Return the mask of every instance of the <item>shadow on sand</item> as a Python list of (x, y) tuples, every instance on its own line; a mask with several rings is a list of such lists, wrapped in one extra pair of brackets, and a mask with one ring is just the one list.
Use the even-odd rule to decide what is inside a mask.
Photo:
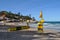
[[(55, 33), (38, 33), (35, 31), (16, 31), (12, 32), (0, 32), (0, 40), (31, 40), (36, 39), (40, 38), (38, 39), (43, 38), (41, 36), (45, 37), (46, 39), (46, 37), (51, 38), (49, 36), (50, 34), (53, 35), (57, 35)], [(39, 37), (32, 37), (35, 35), (39, 35)]]

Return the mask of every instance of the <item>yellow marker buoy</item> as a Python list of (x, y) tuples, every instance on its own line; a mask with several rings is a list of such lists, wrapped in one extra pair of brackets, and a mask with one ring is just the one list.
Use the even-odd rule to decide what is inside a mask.
[(43, 23), (44, 23), (44, 19), (41, 19), (40, 22)]
[(38, 24), (38, 31), (39, 33), (43, 33), (43, 26), (44, 20), (42, 14), (42, 10), (40, 13), (40, 16), (39, 16), (41, 19), (39, 23)]

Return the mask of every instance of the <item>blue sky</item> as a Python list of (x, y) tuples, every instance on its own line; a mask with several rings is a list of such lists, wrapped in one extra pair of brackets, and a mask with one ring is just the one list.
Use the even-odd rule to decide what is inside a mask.
[(31, 14), (31, 16), (36, 18), (36, 20), (40, 20), (39, 15), (41, 10), (42, 10), (44, 19), (46, 20), (44, 21), (60, 21), (60, 0), (0, 0), (0, 11), (12, 11), (14, 13), (18, 13), (19, 12), (24, 15), (28, 15)]

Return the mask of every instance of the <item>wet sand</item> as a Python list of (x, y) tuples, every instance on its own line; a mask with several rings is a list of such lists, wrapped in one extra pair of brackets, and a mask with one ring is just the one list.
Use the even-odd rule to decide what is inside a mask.
[(60, 40), (60, 32), (55, 30), (52, 30), (44, 29), (44, 33), (38, 33), (36, 28), (32, 28), (28, 29), (16, 31), (8, 32), (0, 32), (0, 40)]

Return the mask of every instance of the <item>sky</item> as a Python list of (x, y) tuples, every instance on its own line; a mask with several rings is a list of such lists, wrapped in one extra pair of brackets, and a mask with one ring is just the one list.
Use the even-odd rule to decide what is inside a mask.
[(36, 20), (40, 20), (39, 15), (40, 15), (40, 11), (42, 11), (43, 15), (45, 21), (60, 21), (60, 0), (0, 0), (0, 11), (10, 11), (14, 13), (18, 13), (19, 12), (24, 15), (27, 15), (31, 14), (31, 17), (35, 17)]

